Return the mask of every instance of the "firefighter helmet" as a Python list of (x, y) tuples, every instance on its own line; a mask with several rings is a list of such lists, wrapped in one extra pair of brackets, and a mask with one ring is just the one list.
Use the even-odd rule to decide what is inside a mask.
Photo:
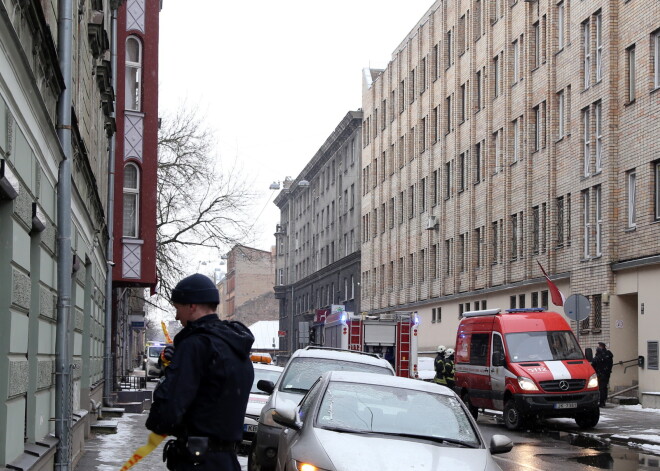
[(437, 348), (437, 353), (445, 353), (446, 349), (447, 348), (443, 345), (439, 345)]
[(454, 355), (455, 351), (453, 348), (447, 348), (445, 352), (446, 356), (449, 357), (453, 355)]

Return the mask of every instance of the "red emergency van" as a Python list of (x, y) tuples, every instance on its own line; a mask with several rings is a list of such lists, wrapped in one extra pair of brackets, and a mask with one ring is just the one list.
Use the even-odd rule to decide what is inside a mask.
[(535, 309), (515, 309), (502, 312), (498, 309), (464, 312), (458, 328), (455, 352), (456, 391), (466, 404), (475, 418), (479, 409), (490, 409), (503, 411), (505, 425), (511, 430), (520, 428), (530, 420), (542, 417), (573, 417), (580, 428), (591, 428), (599, 422), (599, 396), (597, 376), (589, 361), (585, 357), (568, 323), (561, 314)]

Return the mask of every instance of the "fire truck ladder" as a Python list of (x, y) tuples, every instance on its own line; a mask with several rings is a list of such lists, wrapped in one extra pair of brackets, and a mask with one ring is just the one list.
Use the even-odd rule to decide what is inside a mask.
[(362, 351), (362, 328), (361, 321), (354, 319), (350, 321), (349, 330), (348, 346), (349, 350), (353, 350)]
[(400, 322), (398, 332), (398, 350), (397, 354), (398, 358), (396, 372), (397, 376), (406, 377), (410, 377), (410, 331), (411, 327), (409, 322)]

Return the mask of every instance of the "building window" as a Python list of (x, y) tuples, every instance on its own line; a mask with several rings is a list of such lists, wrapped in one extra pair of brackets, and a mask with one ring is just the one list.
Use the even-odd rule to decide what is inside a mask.
[(602, 13), (598, 12), (595, 16), (596, 38), (596, 82), (600, 82), (602, 79), (602, 58), (603, 54), (602, 31)]
[(557, 6), (557, 30), (558, 50), (560, 51), (564, 48), (565, 40), (565, 8), (563, 0)]
[(533, 32), (532, 30), (534, 44), (533, 45), (533, 68), (539, 67), (541, 63), (541, 33), (540, 22), (536, 21), (532, 26)]
[(499, 260), (499, 253), (498, 251), (499, 243), (498, 222), (496, 221), (492, 223), (492, 263), (497, 264)]
[(654, 88), (660, 88), (660, 31), (655, 31), (652, 36), (651, 43), (653, 50), (653, 65), (654, 69), (653, 73), (654, 79)]
[(446, 97), (446, 123), (447, 123), (445, 132), (450, 133), (452, 129), (452, 102), (451, 95)]
[(475, 111), (477, 112), (481, 110), (483, 106), (482, 99), (482, 79), (483, 75), (481, 70), (477, 70), (475, 76), (475, 102), (476, 100), (475, 107)]
[(533, 108), (534, 126), (534, 133), (533, 148), (535, 152), (540, 150), (541, 146), (541, 129), (542, 125), (541, 116), (541, 104), (540, 104)]
[(502, 156), (503, 144), (503, 130), (501, 129), (494, 133), (495, 155), (495, 166), (494, 173), (497, 173), (502, 170), (503, 162)]
[(452, 37), (452, 31), (448, 30), (445, 37), (446, 49), (446, 60), (447, 68), (449, 68), (453, 63), (452, 48), (453, 50)]
[(557, 221), (556, 219), (557, 241), (557, 246), (559, 247), (563, 246), (564, 242), (564, 197), (562, 196), (556, 199)]
[(476, 267), (479, 268), (483, 267), (484, 263), (484, 233), (485, 227), (484, 226), (477, 228), (474, 232), (474, 237), (475, 255)]
[(627, 224), (630, 229), (636, 227), (636, 174), (635, 170), (632, 170), (627, 173)]
[(467, 84), (465, 83), (460, 86), (460, 101), (461, 99), (459, 111), (460, 114), (459, 119), (460, 124), (465, 121), (467, 116), (467, 112), (466, 112), (468, 104), (467, 103)]
[(513, 84), (515, 84), (519, 81), (521, 77), (520, 72), (520, 65), (521, 61), (520, 59), (522, 36), (518, 39), (514, 40), (512, 44), (513, 50), (513, 57), (512, 68), (513, 68), (512, 72)]
[(626, 84), (627, 98), (629, 103), (634, 101), (636, 97), (635, 77), (636, 73), (635, 68), (635, 46), (633, 45), (626, 50), (626, 68), (627, 72), (626, 77)]
[(595, 256), (601, 256), (602, 254), (602, 198), (601, 186), (599, 185), (594, 187), (594, 195), (595, 217), (595, 241), (596, 245), (595, 250)]
[(534, 254), (539, 254), (540, 250), (540, 210), (539, 206), (532, 207), (532, 249)]
[(659, 370), (659, 341), (647, 341), (647, 368), (650, 370)]
[(557, 93), (557, 97), (558, 129), (558, 139), (562, 139), (565, 134), (565, 99), (564, 90)]
[(511, 243), (510, 260), (517, 260), (518, 248), (518, 215), (514, 213), (511, 217)]
[(583, 133), (583, 174), (585, 177), (590, 175), (590, 138), (591, 140), (590, 131), (590, 112), (588, 107), (582, 111)]
[(452, 254), (453, 239), (449, 239), (445, 240), (445, 272), (446, 276), (450, 276), (452, 272), (451, 268)]
[(512, 162), (514, 163), (518, 161), (520, 157), (520, 146), (521, 142), (520, 137), (520, 132), (521, 132), (520, 128), (522, 117), (520, 117), (513, 121), (513, 147)]
[(591, 224), (590, 211), (591, 213), (590, 200), (590, 193), (589, 189), (582, 191), (583, 207), (583, 235), (584, 233), (583, 242), (583, 256), (585, 259), (590, 257)]
[(502, 93), (501, 89), (502, 85), (502, 61), (501, 54), (499, 54), (493, 58), (493, 71), (494, 79), (493, 77), (494, 94), (494, 98), (497, 98)]
[(594, 105), (595, 131), (595, 168), (596, 174), (602, 170), (602, 152), (603, 148), (602, 123), (602, 104), (603, 103), (599, 102)]
[(128, 163), (124, 168), (123, 199), (123, 236), (128, 237), (137, 238), (139, 231), (139, 206), (140, 184), (140, 176), (138, 166), (132, 163)]
[(583, 81), (584, 89), (589, 88), (591, 79), (590, 75), (591, 67), (591, 50), (590, 43), (591, 39), (590, 32), (590, 25), (588, 20), (582, 23), (583, 59)]
[(447, 199), (451, 197), (452, 177), (451, 165), (451, 161), (445, 163), (445, 198)]
[(134, 36), (129, 36), (126, 41), (125, 66), (126, 64), (125, 81), (125, 106), (126, 110), (137, 111), (141, 111), (141, 89), (142, 67), (142, 45), (139, 39)]
[(653, 162), (654, 186), (654, 220), (660, 220), (660, 161)]
[(475, 143), (474, 169), (474, 183), (477, 184), (481, 181), (485, 179), (484, 171), (485, 161), (485, 153), (484, 149), (485, 145), (485, 141)]
[(459, 159), (458, 183), (458, 192), (465, 190), (465, 180), (467, 161), (467, 152), (465, 152), (460, 154)]

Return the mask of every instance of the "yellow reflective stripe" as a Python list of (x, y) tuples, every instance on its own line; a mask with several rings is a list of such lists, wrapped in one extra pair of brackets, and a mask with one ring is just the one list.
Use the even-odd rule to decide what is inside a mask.
[(150, 453), (165, 439), (167, 435), (160, 435), (152, 432), (149, 436), (147, 444), (139, 448), (134, 452), (132, 456), (123, 466), (120, 471), (128, 470)]

